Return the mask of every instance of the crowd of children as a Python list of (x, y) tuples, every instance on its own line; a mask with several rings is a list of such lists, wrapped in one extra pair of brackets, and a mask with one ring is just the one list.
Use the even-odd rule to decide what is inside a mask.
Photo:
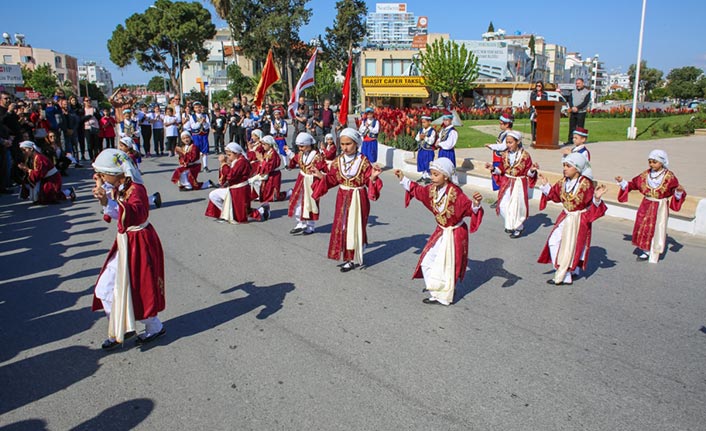
[[(232, 141), (219, 156), (218, 182), (209, 194), (205, 216), (234, 224), (269, 220), (271, 202), (289, 200), (288, 216), (297, 220), (291, 235), (313, 235), (320, 212), (320, 200), (330, 189), (338, 186), (327, 257), (341, 262), (340, 271), (346, 273), (362, 265), (371, 203), (380, 197), (382, 168), (365, 155), (377, 125), (370, 111), (359, 129), (343, 128), (338, 135), (328, 134), (319, 148), (314, 137), (305, 131), (295, 137), (296, 154), (280, 138), (254, 129), (246, 148)], [(109, 317), (109, 336), (102, 346), (109, 350), (135, 334), (135, 320), (143, 321), (147, 328), (137, 341), (145, 344), (166, 332), (156, 314), (164, 308), (164, 260), (159, 238), (147, 220), (150, 203), (160, 206), (158, 193), (149, 197), (140, 177), (140, 154), (132, 137), (126, 132), (118, 143), (119, 149), (106, 149), (96, 158), (94, 195), (103, 207), (105, 220), (118, 220), (118, 236), (96, 284), (94, 309), (104, 309)], [(586, 143), (589, 131), (579, 127), (574, 132), (574, 146), (563, 151), (562, 178), (551, 185), (522, 144), (522, 134), (512, 129), (512, 117), (502, 116), (503, 131), (495, 144), (488, 146), (499, 160), (486, 164), (498, 189), (496, 213), (504, 218), (505, 231), (512, 238), (521, 237), (528, 214), (528, 193), (538, 180), (541, 194), (540, 212), (550, 200), (563, 206), (537, 261), (553, 265), (555, 271), (549, 285), (571, 285), (588, 265), (593, 223), (605, 214), (607, 208), (602, 199), (607, 187), (594, 182)], [(478, 231), (484, 214), (480, 192), (468, 197), (456, 182), (454, 149), (458, 136), (452, 125), (453, 116), (445, 116), (440, 131), (431, 127), (431, 118), (424, 116), (418, 134), (421, 182), (413, 182), (398, 169), (394, 172), (405, 192), (405, 207), (414, 198), (433, 214), (437, 226), (430, 236), (413, 273), (413, 278), (423, 278), (428, 296), (423, 303), (452, 305), (456, 284), (463, 280), (467, 267), (469, 234)], [(629, 192), (635, 189), (645, 196), (637, 214), (632, 243), (640, 249), (638, 260), (657, 262), (665, 247), (668, 210), (679, 211), (687, 194), (669, 167), (666, 152), (655, 149), (648, 157), (648, 169), (630, 181), (615, 177), (620, 187), (619, 201), (625, 201)], [(211, 181), (197, 182), (202, 169), (204, 152), (193, 140), (201, 117), (193, 116), (191, 130), (182, 132), (180, 143), (172, 148), (180, 158), (171, 180), (182, 190), (196, 190), (212, 187)], [(59, 199), (75, 196), (72, 190), (61, 190), (61, 183), (52, 180), (53, 172), (48, 166), (32, 142), (21, 144), (38, 172), (27, 171), (33, 190), (42, 189), (44, 195)], [(281, 191), (281, 167), (298, 170), (294, 187), (286, 193)], [(281, 126), (273, 128), (275, 134), (285, 129)]]

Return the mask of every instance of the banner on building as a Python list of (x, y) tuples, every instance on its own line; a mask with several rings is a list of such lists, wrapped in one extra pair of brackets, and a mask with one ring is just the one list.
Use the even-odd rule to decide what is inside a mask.
[(21, 67), (18, 65), (10, 65), (4, 64), (0, 66), (0, 84), (5, 85), (22, 85), (24, 82), (22, 75)]
[(362, 83), (363, 87), (425, 87), (424, 77), (420, 76), (369, 76), (367, 77), (362, 77)]

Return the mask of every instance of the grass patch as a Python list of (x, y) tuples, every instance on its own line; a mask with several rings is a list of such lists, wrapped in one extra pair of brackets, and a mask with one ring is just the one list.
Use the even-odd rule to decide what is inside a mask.
[[(497, 120), (469, 120), (464, 122), (464, 126), (457, 128), (459, 135), (458, 148), (470, 148), (481, 147), (486, 144), (495, 142), (497, 135), (500, 131)], [(684, 136), (682, 133), (674, 133), (673, 128), (685, 124), (693, 115), (676, 115), (674, 116), (636, 119), (636, 126), (638, 130), (638, 140), (645, 140)], [(630, 118), (590, 118), (586, 119), (585, 126), (590, 132), (590, 142), (627, 141), (627, 129), (630, 124)], [(529, 120), (519, 120), (514, 125), (514, 129), (522, 132), (526, 142), (529, 138), (531, 130)], [(559, 138), (562, 142), (567, 139), (569, 124), (568, 118), (562, 118), (560, 126)], [(495, 134), (487, 134), (471, 127), (480, 125), (488, 125), (495, 126)]]

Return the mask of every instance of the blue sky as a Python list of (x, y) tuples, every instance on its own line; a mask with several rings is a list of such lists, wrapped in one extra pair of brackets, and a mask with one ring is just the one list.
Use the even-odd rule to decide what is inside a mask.
[[(503, 28), (509, 35), (518, 31), (543, 35), (547, 42), (565, 45), (568, 50), (581, 52), (585, 58), (598, 54), (605, 63), (608, 71), (626, 71), (636, 60), (642, 0), (601, 0), (578, 2), (548, 0), (528, 1), (505, 0), (501, 2), (468, 0), (449, 0), (442, 2), (411, 0), (407, 2), (407, 9), (418, 16), (425, 15), (429, 17), (429, 32), (448, 33), (455, 39), (479, 39), (491, 20), (496, 29)], [(2, 6), (3, 16), (16, 18), (2, 21), (0, 32), (23, 33), (34, 47), (49, 48), (75, 56), (81, 62), (91, 60), (103, 65), (112, 72), (114, 83), (146, 83), (154, 73), (144, 72), (134, 65), (120, 70), (110, 62), (106, 44), (116, 26), (134, 13), (145, 12), (153, 0), (127, 0), (116, 2), (90, 0), (70, 0), (66, 2), (39, 0), (31, 5), (30, 14), (27, 3), (4, 1)], [(703, 32), (703, 20), (706, 15), (706, 2), (699, 0), (668, 1), (664, 0), (648, 0), (643, 55), (649, 66), (660, 69), (666, 74), (673, 68), (691, 65), (706, 70), (706, 37)], [(314, 12), (310, 23), (301, 29), (300, 36), (305, 41), (324, 32), (325, 26), (331, 26), (335, 15), (335, 0), (310, 0), (309, 5)], [(200, 2), (211, 11), (217, 26), (226, 26), (223, 22), (217, 19), (209, 1)], [(369, 10), (374, 10), (376, 1), (367, 1)]]

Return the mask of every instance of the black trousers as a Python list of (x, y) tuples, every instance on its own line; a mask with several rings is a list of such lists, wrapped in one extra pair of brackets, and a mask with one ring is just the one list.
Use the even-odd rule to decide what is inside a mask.
[(164, 150), (164, 128), (155, 128), (152, 130), (153, 134), (154, 146), (155, 153), (159, 154), (163, 154)]
[(143, 142), (143, 146), (145, 154), (149, 154), (150, 152), (151, 147), (152, 129), (151, 125), (140, 125), (140, 129)]
[(570, 144), (573, 142), (573, 133), (577, 127), (585, 128), (584, 127), (586, 115), (586, 112), (581, 113), (580, 111), (576, 113), (570, 113), (569, 122), (569, 133), (567, 143)]

